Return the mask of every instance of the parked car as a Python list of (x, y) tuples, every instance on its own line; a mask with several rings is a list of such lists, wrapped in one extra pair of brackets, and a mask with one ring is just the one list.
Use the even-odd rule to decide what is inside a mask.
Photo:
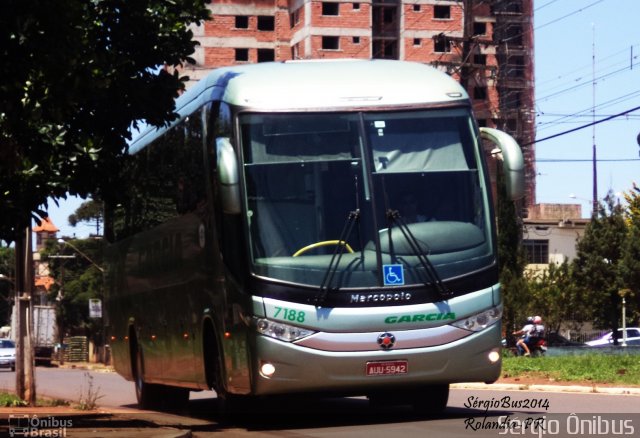
[(549, 332), (546, 338), (548, 347), (584, 347), (585, 345), (584, 343), (570, 340), (556, 332)]
[[(626, 345), (640, 345), (640, 328), (634, 327), (626, 327)], [(610, 332), (597, 339), (592, 341), (586, 342), (586, 345), (596, 347), (608, 346), (613, 345), (613, 332)], [(623, 340), (623, 330), (621, 327), (618, 331), (618, 339), (620, 345)]]
[(16, 355), (16, 351), (15, 344), (12, 340), (6, 339), (0, 339), (0, 368), (9, 368), (13, 371), (15, 371)]

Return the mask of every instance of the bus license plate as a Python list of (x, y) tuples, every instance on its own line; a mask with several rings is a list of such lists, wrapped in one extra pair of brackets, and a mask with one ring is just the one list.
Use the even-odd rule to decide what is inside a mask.
[(394, 374), (406, 374), (408, 371), (408, 361), (404, 360), (397, 361), (391, 361), (369, 362), (366, 363), (366, 375), (369, 376), (396, 375)]

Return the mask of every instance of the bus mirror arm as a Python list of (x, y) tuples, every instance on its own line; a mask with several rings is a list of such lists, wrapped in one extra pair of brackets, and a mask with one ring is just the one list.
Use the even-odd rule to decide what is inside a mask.
[(223, 211), (228, 214), (239, 214), (241, 211), (239, 184), (238, 165), (236, 155), (229, 138), (223, 137), (216, 138), (217, 168), (218, 181), (220, 185), (220, 191)]
[(496, 155), (503, 163), (507, 194), (508, 198), (515, 201), (524, 197), (524, 160), (521, 148), (512, 136), (502, 131), (493, 128), (481, 127), (480, 130), (481, 138), (489, 141), (495, 144), (498, 149)]

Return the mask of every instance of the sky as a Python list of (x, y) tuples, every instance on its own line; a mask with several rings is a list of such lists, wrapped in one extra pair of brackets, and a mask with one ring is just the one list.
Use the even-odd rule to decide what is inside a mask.
[[(631, 189), (634, 182), (640, 183), (640, 160), (638, 140), (640, 133), (640, 109), (604, 122), (598, 121), (640, 106), (640, 0), (534, 0), (534, 30), (535, 36), (534, 59), (536, 95), (536, 203), (578, 203), (582, 205), (582, 217), (590, 217), (593, 192), (593, 150), (595, 145), (597, 160), (597, 196), (600, 201), (610, 190), (617, 197)], [(84, 238), (95, 231), (93, 226), (80, 224), (71, 228), (67, 219), (81, 203), (82, 199), (72, 198), (61, 202), (58, 208), (52, 201), (49, 206), (50, 217), (60, 230), (59, 236)], [(570, 133), (561, 133), (590, 124), (594, 121), (598, 124)]]
[(534, 0), (536, 114), (536, 203), (581, 203), (583, 217), (590, 217), (593, 194), (593, 144), (596, 150), (597, 199), (602, 200), (611, 189), (615, 197), (631, 189), (634, 181), (640, 184), (640, 161), (638, 139), (640, 132), (640, 109), (595, 125), (595, 129), (590, 127), (547, 140), (545, 138), (592, 123), (630, 110), (640, 106), (640, 0)]

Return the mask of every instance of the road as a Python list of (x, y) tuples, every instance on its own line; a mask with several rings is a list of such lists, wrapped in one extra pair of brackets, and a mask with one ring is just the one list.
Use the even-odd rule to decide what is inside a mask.
[[(432, 435), (440, 437), (450, 437), (466, 435), (477, 437), (494, 437), (502, 435), (537, 436), (542, 434), (523, 433), (521, 429), (512, 429), (517, 422), (531, 420), (541, 416), (562, 426), (574, 424), (576, 428), (597, 426), (597, 421), (622, 427), (635, 426), (635, 433), (640, 432), (640, 396), (636, 395), (518, 391), (502, 391), (482, 389), (452, 389), (447, 410), (441, 415), (428, 419), (417, 416), (407, 406), (371, 408), (365, 398), (279, 401), (264, 405), (257, 410), (223, 421), (216, 412), (217, 404), (214, 392), (192, 392), (188, 410), (177, 415), (165, 414), (161, 416), (168, 426), (191, 429), (195, 438), (219, 436), (222, 431), (225, 437), (287, 436), (292, 437), (407, 437)], [(132, 383), (126, 381), (115, 373), (38, 367), (36, 375), (38, 395), (77, 401), (91, 389), (101, 397), (97, 403), (102, 406), (135, 408), (135, 395)], [(11, 389), (15, 386), (15, 373), (0, 370), (0, 388)], [(483, 429), (507, 419), (512, 425), (509, 435), (503, 430)], [(573, 432), (586, 430), (572, 429), (565, 434), (554, 432), (553, 436), (576, 436)], [(567, 423), (569, 413), (576, 413), (573, 423)]]

